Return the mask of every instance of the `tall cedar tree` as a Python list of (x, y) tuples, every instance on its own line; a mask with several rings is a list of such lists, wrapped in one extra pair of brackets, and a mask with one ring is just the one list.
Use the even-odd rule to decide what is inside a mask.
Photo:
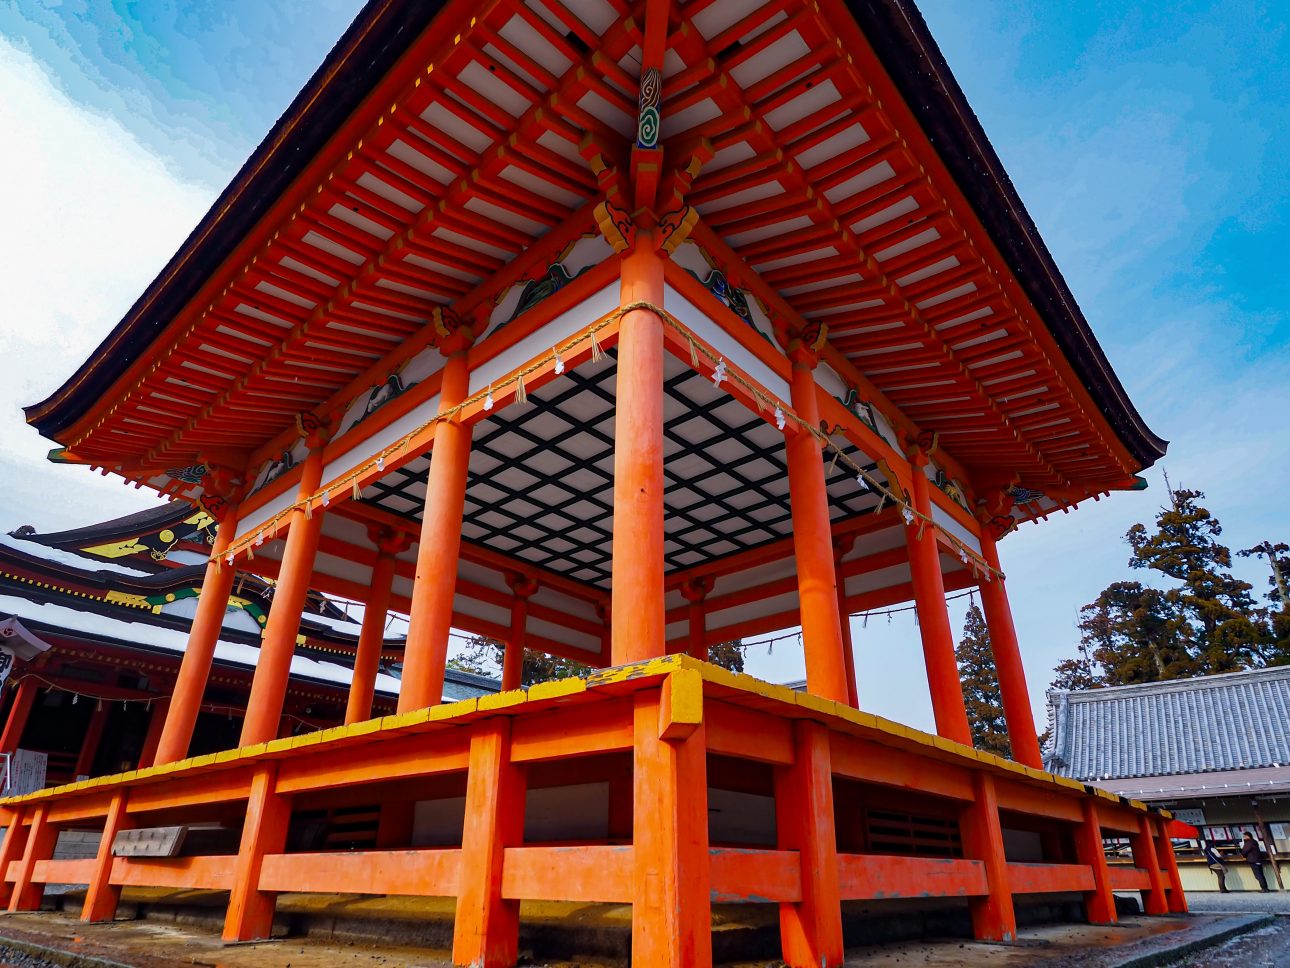
[(1269, 605), (1259, 610), (1267, 635), (1262, 651), (1262, 658), (1266, 665), (1290, 665), (1290, 545), (1282, 542), (1265, 541), (1255, 546), (1238, 552), (1241, 557), (1259, 557), (1267, 560), (1270, 572), (1268, 579), (1269, 590), (1266, 596)]
[[(540, 682), (586, 675), (593, 670), (591, 666), (572, 660), (551, 655), (540, 650), (526, 649), (522, 673), (522, 685), (526, 687)], [(484, 636), (471, 636), (464, 649), (448, 662), (452, 668), (481, 675), (499, 676), (503, 664), (505, 649), (501, 642)], [(744, 660), (741, 642), (737, 640), (715, 644), (709, 648), (709, 661), (731, 671), (743, 672)]]
[(974, 603), (968, 608), (962, 639), (955, 650), (969, 722), (975, 748), (1007, 757), (1011, 755), (999, 684), (987, 626), (980, 608)]
[(1139, 522), (1125, 534), (1132, 551), (1129, 567), (1156, 571), (1177, 583), (1163, 590), (1136, 581), (1115, 581), (1080, 611), (1081, 642), (1078, 656), (1058, 664), (1053, 688), (1080, 689), (1176, 679), (1234, 671), (1265, 662), (1272, 638), (1269, 621), (1256, 609), (1250, 584), (1231, 575), (1232, 551), (1219, 541), (1223, 527), (1201, 504), (1204, 493), (1180, 488), (1170, 490), (1170, 504), (1157, 514), (1154, 534)]

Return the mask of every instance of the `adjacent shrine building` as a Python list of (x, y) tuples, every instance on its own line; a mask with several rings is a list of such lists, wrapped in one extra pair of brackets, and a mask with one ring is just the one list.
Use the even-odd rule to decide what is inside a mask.
[[(153, 768), (12, 800), (0, 864), (13, 910), (35, 906), (48, 879), (89, 883), (84, 918), (110, 918), (123, 887), (158, 884), (228, 891), (227, 939), (267, 937), (279, 891), (455, 895), (454, 962), (513, 965), (524, 901), (631, 903), (635, 964), (709, 964), (713, 903), (778, 904), (783, 957), (791, 965), (840, 965), (845, 904), (918, 895), (967, 905), (978, 938), (1013, 939), (1017, 905), (1036, 895), (1078, 895), (1090, 920), (1114, 921), (1113, 888), (1141, 890), (1149, 914), (1185, 908), (1163, 814), (1043, 772), (996, 543), (1020, 524), (1142, 482), (1137, 475), (1165, 450), (1130, 404), (916, 10), (907, 1), (543, 0), (425, 3), (373, 0), (164, 271), (99, 348), (28, 420), (74, 461), (197, 503), (221, 522)], [(308, 589), (364, 601), (372, 624), (392, 609), (410, 616), (396, 716), (276, 740)], [(925, 735), (856, 710), (850, 612), (914, 601), (938, 736)], [(277, 580), (237, 749), (185, 760), (232, 581), (238, 569)], [(972, 751), (944, 595), (979, 587), (994, 647), (1016, 763)], [(710, 643), (798, 625), (803, 627), (807, 692), (798, 694), (703, 664)], [(385, 818), (376, 848), (348, 853), (292, 850), (288, 834), (301, 803), (377, 803)], [(441, 705), (450, 628), (507, 642), (502, 695)], [(124, 855), (111, 846), (124, 830), (190, 823), (196, 817), (241, 831), (237, 857)], [(574, 835), (543, 833), (535, 792), (603, 781), (603, 813)], [(598, 666), (590, 678), (516, 689), (526, 646)], [(47, 852), (57, 829), (79, 823), (105, 831), (98, 859), (73, 870)], [(712, 798), (759, 798), (768, 823), (735, 830), (708, 825)], [(885, 838), (872, 819), (893, 810), (944, 833), (936, 857), (915, 837)], [(414, 821), (429, 803), (464, 795), (464, 815), (423, 840)], [(1132, 839), (1134, 866), (1108, 870), (1100, 844), (1106, 831)], [(359, 642), (356, 689), (374, 666)]]

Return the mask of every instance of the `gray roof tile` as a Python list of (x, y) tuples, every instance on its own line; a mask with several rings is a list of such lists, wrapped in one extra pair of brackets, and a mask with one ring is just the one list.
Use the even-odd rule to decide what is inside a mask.
[(1276, 667), (1208, 677), (1084, 691), (1049, 691), (1048, 700), (1049, 723), (1052, 733), (1044, 761), (1051, 771), (1083, 780), (1170, 775), (1290, 765), (1290, 667)]

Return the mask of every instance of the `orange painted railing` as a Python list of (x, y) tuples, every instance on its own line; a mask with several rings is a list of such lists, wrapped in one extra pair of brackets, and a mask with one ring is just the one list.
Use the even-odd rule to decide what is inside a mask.
[[(269, 936), (276, 893), (287, 892), (390, 894), (457, 897), (454, 958), (458, 964), (509, 965), (517, 955), (520, 900), (631, 903), (636, 964), (701, 965), (711, 961), (711, 906), (715, 903), (779, 904), (785, 961), (791, 965), (841, 964), (841, 901), (915, 897), (967, 897), (978, 937), (1008, 940), (1015, 936), (1014, 895), (1060, 892), (1083, 896), (1091, 920), (1115, 920), (1112, 890), (1139, 890), (1149, 913), (1186, 909), (1162, 812), (832, 703), (677, 656), (533, 687), (62, 787), (0, 802), (7, 829), (0, 852), (4, 900), (12, 911), (38, 908), (45, 883), (86, 883), (85, 919), (111, 918), (123, 887), (145, 886), (230, 891), (224, 934), (229, 941)], [(609, 833), (598, 842), (525, 842), (525, 806), (528, 792), (602, 780), (609, 784)], [(237, 855), (151, 857), (111, 855), (115, 832), (129, 827), (213, 823), (242, 827)], [(287, 846), (291, 812), (351, 807), (381, 803), (377, 850), (319, 851)], [(764, 843), (715, 843), (708, 812), (709, 789), (773, 797), (774, 815)], [(897, 810), (946, 817), (927, 826), (955, 836), (909, 841), (910, 854), (874, 853), (866, 848), (865, 810)], [(459, 843), (412, 847), (413, 802), (465, 796), (465, 820)], [(52, 860), (58, 830), (100, 828), (105, 834), (96, 860)], [(1043, 862), (1018, 863), (1003, 852), (1003, 828), (1046, 834)], [(1108, 867), (1099, 846), (1104, 835), (1126, 835), (1134, 846), (1135, 868)], [(935, 847), (950, 856), (917, 856)]]

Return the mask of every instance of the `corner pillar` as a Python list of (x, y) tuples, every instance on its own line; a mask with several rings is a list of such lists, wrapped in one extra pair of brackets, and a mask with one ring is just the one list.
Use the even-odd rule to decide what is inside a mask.
[[(400, 713), (441, 703), (456, 583), (472, 431), (462, 423), (459, 413), (439, 421), (435, 428), (420, 534), (403, 673), (397, 709)], [(440, 397), (441, 414), (460, 405), (469, 394), (469, 371), (467, 352), (470, 330), (458, 330), (444, 366)]]
[[(1188, 906), (1172, 842), (1168, 830), (1168, 821), (1158, 816), (1153, 818), (1152, 823), (1156, 832), (1156, 847), (1158, 856), (1163, 863), (1169, 913), (1188, 913)], [(1273, 860), (1273, 869), (1277, 863)]]
[[(663, 425), (664, 339), (662, 318), (648, 309), (636, 309), (620, 317), (616, 385), (611, 623), (611, 664), (619, 665), (662, 656), (666, 653), (664, 594), (664, 486)], [(654, 249), (654, 233), (637, 229), (634, 248), (621, 261), (621, 305), (642, 302), (662, 307), (664, 296), (664, 258)]]
[(181, 760), (187, 756), (209, 677), (216, 645), (220, 636), (237, 570), (222, 561), (236, 534), (238, 522), (237, 507), (230, 507), (219, 520), (218, 529), (206, 567), (196, 610), (172, 695), (165, 711), (157, 709), (153, 716), (160, 716), (163, 723), (153, 762), (159, 765)]
[(7, 824), (3, 840), (0, 844), (0, 906), (7, 910), (13, 896), (13, 885), (8, 879), (8, 871), (11, 865), (23, 857), (27, 843), (30, 827), (24, 822), (28, 817), (22, 807), (15, 807), (6, 811), (7, 817)]
[(313, 568), (325, 513), (320, 507), (306, 512), (304, 505), (319, 488), (323, 469), (323, 440), (310, 435), (310, 452), (303, 465), (296, 501), (299, 507), (292, 511), (287, 539), (272, 605), (260, 645), (260, 653), (254, 674), (239, 744), (244, 747), (275, 739), (282, 712), (302, 613), (313, 578)]
[(662, 689), (644, 689), (634, 696), (633, 807), (632, 964), (671, 968), (709, 968), (712, 964), (710, 870), (706, 760), (706, 735), (702, 723), (681, 725), (673, 721), (674, 693), (678, 673), (672, 673)]
[(915, 516), (905, 527), (911, 575), (928, 681), (937, 732), (941, 736), (969, 747), (973, 745), (955, 653), (955, 647), (946, 601), (935, 527), (931, 523), (932, 506), (929, 490), (930, 484), (923, 469), (928, 460), (920, 452), (912, 458), (912, 481), (911, 494)]
[(845, 703), (849, 700), (828, 500), (821, 446), (809, 428), (818, 428), (820, 421), (816, 386), (812, 373), (817, 361), (813, 355), (795, 339), (788, 348), (792, 366), (791, 405), (806, 426), (791, 424), (785, 428), (793, 540), (798, 576), (799, 606), (804, 645), (807, 691), (823, 698)]
[(980, 527), (980, 543), (984, 563), (996, 573), (988, 574), (979, 587), (998, 679), (1012, 756), (1016, 761), (1037, 769), (1043, 768), (1018, 640), (997, 551), (996, 540), (991, 523), (983, 522)]

